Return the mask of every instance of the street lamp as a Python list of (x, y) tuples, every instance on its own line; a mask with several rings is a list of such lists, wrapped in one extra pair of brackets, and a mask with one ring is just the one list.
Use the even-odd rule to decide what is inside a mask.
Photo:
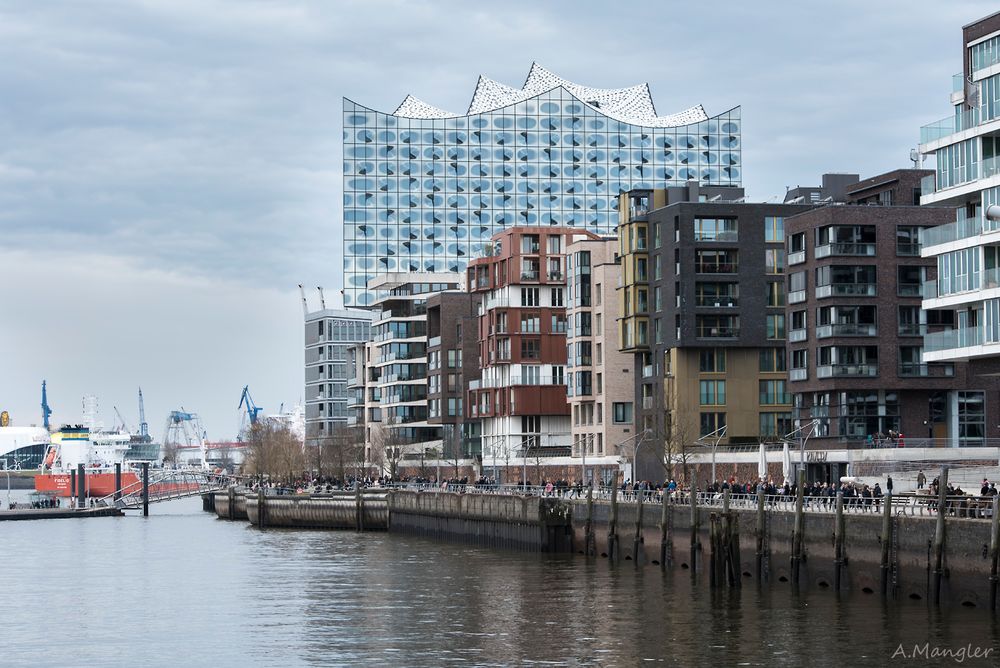
[[(645, 429), (644, 431), (618, 444), (619, 450), (631, 441), (632, 443), (632, 450), (631, 465), (627, 475), (634, 483), (636, 458), (638, 450), (641, 445), (652, 433), (652, 429)], [(626, 453), (626, 464), (628, 464), (628, 457)]]
[[(783, 441), (789, 439), (799, 433), (800, 451), (800, 466), (801, 470), (805, 471), (805, 446), (809, 438), (815, 434), (815, 430), (820, 425), (820, 420), (816, 419), (786, 434), (782, 438)], [(800, 433), (807, 431), (804, 437)]]
[(713, 431), (698, 438), (695, 442), (704, 445), (708, 445), (704, 439), (714, 438), (714, 442), (709, 446), (712, 448), (711, 465), (711, 484), (715, 485), (716, 479), (716, 454), (717, 448), (720, 442), (726, 435), (728, 424), (723, 426)]
[(587, 485), (586, 474), (586, 456), (588, 448), (593, 445), (594, 434), (583, 434), (579, 442), (581, 450), (582, 461), (581, 470), (581, 485)]

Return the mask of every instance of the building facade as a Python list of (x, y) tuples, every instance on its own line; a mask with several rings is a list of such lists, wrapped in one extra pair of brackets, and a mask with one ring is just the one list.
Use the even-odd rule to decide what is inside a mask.
[(657, 116), (647, 84), (618, 89), (598, 89), (570, 83), (534, 63), (519, 90), (481, 76), (467, 112), (459, 114), (437, 109), (408, 95), (393, 113), (379, 112), (346, 99), (343, 103), (345, 305), (372, 306), (378, 295), (367, 288), (371, 277), (392, 272), (461, 272), (496, 231), (517, 225), (563, 226), (611, 235), (617, 223), (618, 193), (634, 188), (660, 188), (693, 180), (712, 185), (740, 185), (742, 175), (740, 108), (710, 118), (700, 105), (671, 116)]
[(580, 473), (576, 478), (588, 482), (613, 480), (620, 463), (620, 444), (625, 443), (634, 435), (633, 412), (632, 358), (618, 349), (617, 288), (621, 273), (617, 239), (585, 239), (575, 240), (566, 247), (567, 301), (567, 358), (566, 383), (571, 416), (572, 457), (579, 460)]
[(305, 411), (306, 445), (315, 445), (318, 439), (332, 435), (337, 425), (347, 424), (350, 414), (351, 397), (348, 388), (351, 372), (349, 361), (350, 348), (369, 340), (373, 314), (367, 311), (344, 309), (324, 309), (314, 312), (306, 312), (304, 317)]
[[(964, 26), (961, 55), (962, 71), (954, 76), (950, 101), (954, 109), (946, 119), (921, 127), (921, 153), (935, 156), (935, 174), (924, 180), (921, 204), (950, 207), (954, 212), (953, 222), (928, 230), (923, 239), (922, 255), (937, 262), (937, 280), (927, 283), (923, 305), (926, 310), (955, 310), (956, 327), (952, 330), (927, 334), (924, 344), (924, 361), (929, 362), (975, 359), (977, 373), (1000, 373), (1000, 252), (1000, 107), (1000, 12)], [(986, 425), (996, 425), (998, 416), (987, 416)]]
[(565, 247), (576, 238), (599, 239), (596, 234), (559, 227), (515, 227), (495, 234), (486, 256), (472, 260), (467, 270), (467, 288), (478, 297), (480, 379), (470, 383), (469, 404), (471, 415), (481, 421), (484, 466), (509, 468), (512, 460), (524, 464), (530, 459), (539, 463), (542, 458), (570, 456), (572, 441), (566, 384), (567, 344)]
[(687, 458), (695, 444), (755, 443), (791, 432), (792, 402), (787, 389), (784, 218), (812, 207), (806, 204), (744, 204), (742, 188), (703, 188), (691, 183), (689, 187), (655, 191), (632, 191), (623, 196), (619, 241), (621, 246), (623, 282), (620, 291), (620, 348), (633, 356), (636, 437), (649, 446), (632, 446), (639, 477), (656, 477)]

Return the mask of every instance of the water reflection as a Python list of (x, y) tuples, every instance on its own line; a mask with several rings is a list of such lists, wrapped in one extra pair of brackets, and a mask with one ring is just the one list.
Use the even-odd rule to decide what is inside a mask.
[(761, 589), (749, 582), (740, 590), (710, 589), (702, 578), (680, 568), (663, 574), (654, 565), (636, 569), (629, 561), (617, 567), (578, 556), (545, 557), (497, 552), (390, 535), (270, 530), (263, 532), (202, 513), (197, 499), (154, 508), (154, 517), (0, 523), (7, 590), (19, 592), (2, 607), (5, 639), (1, 663), (13, 665), (261, 665), (404, 665), (408, 666), (532, 664), (602, 666), (657, 662), (687, 666), (765, 665), (770, 666), (886, 666), (899, 645), (998, 647), (998, 626), (983, 610), (932, 611), (922, 600), (883, 604), (875, 594), (838, 598), (827, 590), (798, 595), (780, 583)]

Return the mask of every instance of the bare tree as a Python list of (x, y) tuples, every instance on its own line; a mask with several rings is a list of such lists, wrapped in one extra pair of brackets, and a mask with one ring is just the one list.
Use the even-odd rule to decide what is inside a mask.
[(161, 449), (163, 457), (162, 460), (164, 464), (176, 465), (179, 451), (178, 444), (174, 442), (165, 440), (161, 445)]
[(381, 467), (387, 467), (389, 476), (393, 481), (398, 478), (399, 465), (404, 455), (404, 439), (399, 435), (399, 430), (395, 428), (396, 419), (393, 414), (389, 413), (383, 416), (383, 421), (372, 429), (371, 442), (372, 460), (379, 463)]
[(666, 399), (666, 409), (662, 415), (662, 421), (658, 421), (652, 437), (657, 444), (662, 444), (660, 455), (667, 479), (676, 479), (677, 473), (681, 473), (684, 484), (693, 484), (690, 471), (690, 461), (697, 448), (694, 444), (697, 436), (691, 432), (690, 422), (676, 417), (677, 410), (674, 405), (672, 391), (668, 389)]
[(442, 451), (444, 459), (453, 466), (453, 478), (459, 478), (459, 466), (464, 454), (464, 441), (460, 425), (445, 425), (444, 431), (442, 435)]
[(260, 420), (247, 431), (248, 450), (246, 467), (249, 472), (268, 476), (273, 479), (285, 478), (289, 483), (302, 473), (306, 461), (301, 442), (287, 426), (276, 421)]

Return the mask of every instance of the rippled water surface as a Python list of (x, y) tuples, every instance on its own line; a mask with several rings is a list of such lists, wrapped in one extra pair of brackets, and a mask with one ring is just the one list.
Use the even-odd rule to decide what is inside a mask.
[(580, 556), (549, 557), (499, 552), (384, 534), (251, 529), (247, 524), (222, 521), (201, 510), (200, 498), (152, 506), (153, 516), (0, 523), (3, 585), (0, 607), (0, 666), (256, 666), (337, 665), (416, 666), (509, 664), (627, 666), (656, 662), (685, 666), (813, 666), (960, 665), (950, 658), (927, 662), (898, 655), (900, 643), (908, 656), (916, 649), (957, 651), (968, 646), (993, 653), (987, 660), (968, 658), (961, 665), (1000, 665), (997, 623), (983, 610), (930, 611), (925, 604), (908, 601), (884, 606), (873, 595), (838, 600), (829, 592), (795, 596), (785, 584), (761, 591), (751, 586), (738, 593), (714, 592), (681, 569), (664, 575), (655, 567), (611, 566), (604, 560), (590, 561)]

